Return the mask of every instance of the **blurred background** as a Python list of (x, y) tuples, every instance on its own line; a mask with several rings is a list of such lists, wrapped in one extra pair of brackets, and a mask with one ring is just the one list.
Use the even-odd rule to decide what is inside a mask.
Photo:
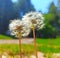
[[(45, 25), (43, 29), (42, 30), (38, 30), (38, 32), (36, 29), (36, 37), (41, 38), (53, 38), (60, 37), (60, 0), (0, 0), (0, 34), (9, 35), (10, 35), (9, 29), (8, 25), (9, 27), (10, 20), (19, 19), (20, 19), (24, 16), (23, 15), (31, 11), (37, 11), (42, 13), (44, 17), (45, 21)], [(32, 37), (32, 30), (31, 32), (28, 36), (28, 37)]]

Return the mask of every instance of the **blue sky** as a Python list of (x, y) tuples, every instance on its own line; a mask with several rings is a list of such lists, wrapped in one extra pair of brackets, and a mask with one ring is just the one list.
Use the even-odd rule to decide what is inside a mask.
[[(56, 3), (54, 4), (58, 4), (56, 2), (56, 0), (31, 0), (32, 3), (37, 11), (41, 10), (44, 14), (45, 13), (48, 11), (48, 8), (51, 2), (54, 1)], [(13, 0), (13, 2), (16, 2), (18, 0)]]

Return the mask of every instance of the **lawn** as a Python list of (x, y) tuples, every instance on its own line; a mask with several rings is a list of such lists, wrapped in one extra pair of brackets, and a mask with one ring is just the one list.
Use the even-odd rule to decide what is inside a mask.
[(12, 37), (5, 35), (0, 34), (0, 39), (12, 39)]
[(54, 38), (50, 39), (52, 38), (46, 39), (39, 39), (39, 38), (35, 41), (39, 44), (48, 45), (55, 45), (60, 46), (60, 38)]
[(54, 39), (38, 39), (36, 40), (37, 44), (37, 48), (38, 50), (43, 52), (46, 53), (60, 53), (60, 39), (58, 38)]
[[(49, 56), (51, 56), (51, 54), (56, 53), (60, 53), (60, 38), (52, 39), (41, 39), (37, 38), (36, 40), (37, 46), (37, 51), (43, 52), (45, 55), (45, 57), (48, 52)], [(13, 55), (14, 56), (19, 55), (19, 45), (17, 44), (0, 44), (0, 54), (3, 54), (5, 52), (9, 54), (7, 55)], [(33, 43), (31, 44), (22, 44), (22, 51), (23, 57), (25, 55), (29, 55), (34, 54), (34, 48)], [(9, 36), (8, 38), (10, 39)], [(16, 58), (18, 58), (17, 56)], [(11, 57), (10, 56), (10, 58), (11, 58)]]
[[(19, 54), (19, 45), (17, 44), (0, 44), (0, 53), (8, 52), (6, 53), (15, 55)], [(34, 52), (33, 45), (30, 45), (22, 44), (22, 54), (24, 55), (30, 53), (28, 54), (32, 54)]]
[[(37, 50), (42, 52), (45, 53), (60, 53), (60, 39), (38, 39), (36, 40), (37, 46)], [(14, 54), (18, 54), (19, 52), (19, 45), (17, 44), (0, 44), (0, 50), (3, 51), (8, 51), (13, 53)], [(33, 44), (22, 44), (22, 53), (25, 54), (29, 52), (30, 54), (34, 52), (34, 48)]]

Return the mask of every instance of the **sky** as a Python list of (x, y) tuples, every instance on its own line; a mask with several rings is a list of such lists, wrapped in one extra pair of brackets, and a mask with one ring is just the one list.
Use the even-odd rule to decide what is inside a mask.
[[(54, 4), (58, 4), (56, 2), (56, 0), (31, 0), (31, 1), (34, 6), (36, 10), (36, 11), (40, 11), (40, 10), (44, 13), (48, 12), (48, 8), (51, 2), (54, 1), (56, 3)], [(17, 0), (12, 0), (13, 2), (17, 2)]]

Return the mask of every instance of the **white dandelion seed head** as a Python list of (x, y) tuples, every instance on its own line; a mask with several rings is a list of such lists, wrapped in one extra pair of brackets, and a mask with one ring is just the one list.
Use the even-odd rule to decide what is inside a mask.
[[(20, 32), (21, 31), (22, 36), (27, 36), (29, 34), (30, 30), (26, 25), (25, 23), (24, 25), (24, 22), (18, 19), (16, 20), (12, 20), (12, 21), (9, 25), (9, 29), (11, 33), (11, 35), (13, 35), (17, 37), (19, 31)], [(22, 28), (22, 30), (18, 30), (17, 28), (21, 26)]]
[[(38, 12), (31, 12), (27, 13), (26, 15), (24, 15), (22, 19), (25, 23), (23, 24), (25, 24), (30, 27), (31, 27), (32, 23), (34, 24), (34, 27), (38, 29), (42, 29), (44, 25), (44, 18), (42, 14)], [(33, 21), (34, 22), (32, 22), (32, 21)]]
[(10, 24), (9, 25), (9, 29), (11, 30), (15, 30), (16, 28), (16, 26), (22, 26), (22, 21), (20, 20), (12, 20)]

